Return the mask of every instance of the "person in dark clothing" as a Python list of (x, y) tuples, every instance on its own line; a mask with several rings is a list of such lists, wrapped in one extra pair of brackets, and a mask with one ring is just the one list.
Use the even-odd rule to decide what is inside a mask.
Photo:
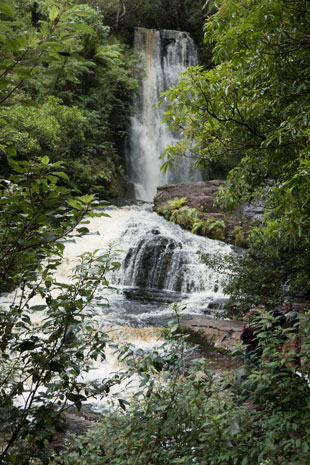
[(285, 362), (286, 367), (298, 367), (300, 363), (299, 357), (300, 347), (300, 343), (298, 335), (298, 318), (299, 316), (297, 312), (293, 310), (292, 303), (289, 299), (282, 300), (281, 309), (276, 309), (270, 314), (273, 316), (274, 320), (272, 324), (272, 329), (274, 330), (281, 327), (282, 331), (277, 334), (279, 346), (278, 349), (280, 353), (280, 359)]
[(273, 310), (269, 313), (272, 317), (272, 328), (273, 330), (279, 327), (282, 327), (286, 320), (284, 314), (280, 308), (275, 308), (277, 309)]
[(274, 320), (272, 324), (272, 329), (274, 329), (278, 327), (283, 327), (283, 326), (286, 322), (286, 315), (287, 313), (292, 311), (292, 304), (290, 300), (288, 299), (284, 299), (281, 304), (281, 308), (275, 308), (277, 309), (271, 311), (270, 314), (273, 318)]
[(257, 363), (262, 353), (262, 351), (259, 345), (259, 339), (255, 335), (255, 329), (251, 323), (254, 317), (258, 315), (261, 311), (257, 308), (254, 308), (249, 311), (249, 315), (250, 323), (245, 325), (241, 333), (240, 338), (246, 346), (245, 353), (244, 352), (245, 363), (248, 365), (253, 362)]
[(270, 313), (273, 318), (274, 318), (273, 327), (274, 328), (281, 326), (285, 323), (286, 319), (285, 320), (285, 315), (281, 309), (275, 309)]
[(286, 313), (293, 311), (292, 308), (292, 302), (288, 299), (284, 299), (286, 300), (283, 300), (281, 305), (281, 309), (284, 314), (288, 314)]

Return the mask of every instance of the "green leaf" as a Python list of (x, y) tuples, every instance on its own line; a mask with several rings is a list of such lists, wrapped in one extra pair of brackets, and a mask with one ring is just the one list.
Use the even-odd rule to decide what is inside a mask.
[(19, 348), (20, 352), (24, 352), (27, 351), (32, 350), (34, 349), (36, 345), (35, 342), (31, 341), (23, 341), (19, 346)]
[[(35, 101), (29, 98), (30, 99), (24, 99), (20, 100), (20, 104), (23, 106), (28, 107), (40, 108), (40, 105)], [(29, 77), (31, 77), (30, 75)]]
[(126, 409), (126, 405), (129, 405), (129, 402), (123, 399), (119, 398), (118, 401), (121, 408), (125, 411)]
[(36, 305), (29, 307), (32, 309), (30, 310), (37, 311), (41, 311), (46, 309), (47, 307), (47, 305), (43, 304), (41, 305)]
[(20, 48), (20, 46), (19, 42), (17, 38), (9, 38), (8, 40), (7, 38), (6, 44), (7, 48), (11, 51), (16, 54), (19, 52)]
[(86, 194), (86, 195), (78, 197), (79, 201), (80, 201), (84, 204), (88, 205), (94, 200), (95, 196), (94, 194), (88, 195), (90, 194)]
[(47, 42), (43, 42), (39, 44), (38, 43), (37, 49), (41, 50), (42, 49), (49, 49), (57, 52), (63, 49), (63, 44), (62, 44), (58, 42), (54, 42), (46, 41)]
[(60, 11), (59, 8), (54, 5), (53, 5), (49, 13), (49, 18), (51, 22), (55, 21), (55, 20), (59, 15)]
[(307, 442), (303, 442), (302, 445), (302, 449), (303, 453), (308, 454), (309, 452), (309, 443)]
[(5, 3), (0, 3), (0, 12), (14, 19), (15, 17), (15, 13), (11, 6), (9, 4)]
[(53, 362), (50, 362), (48, 367), (50, 371), (52, 371), (60, 373), (64, 370), (64, 365), (56, 361), (51, 361)]
[(68, 181), (69, 181), (69, 179), (68, 175), (64, 172), (60, 172), (56, 171), (58, 172), (53, 172), (53, 175), (57, 176)]
[(70, 206), (76, 209), (80, 210), (82, 207), (81, 203), (78, 201), (73, 199), (69, 199), (67, 202), (69, 206)]
[(79, 32), (93, 35), (94, 34), (94, 30), (89, 26), (85, 24), (77, 23), (70, 23), (66, 24), (66, 26), (67, 28), (73, 30), (71, 31), (75, 31)]
[(79, 228), (76, 230), (80, 233), (78, 234), (83, 234), (83, 235), (88, 233), (89, 231), (89, 229), (85, 227), (81, 227), (83, 228)]
[(8, 80), (4, 78), (0, 78), (0, 89), (4, 89), (7, 88), (10, 83), (9, 80)]
[(48, 165), (48, 164), (50, 160), (48, 156), (45, 156), (41, 158), (41, 160), (42, 164), (47, 165)]

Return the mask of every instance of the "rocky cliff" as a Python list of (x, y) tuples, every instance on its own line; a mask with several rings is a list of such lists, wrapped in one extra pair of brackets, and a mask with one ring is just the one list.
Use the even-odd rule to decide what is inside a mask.
[[(157, 192), (154, 198), (154, 210), (168, 219), (174, 221), (179, 218), (179, 224), (187, 229), (194, 230), (196, 225), (196, 231), (193, 232), (240, 246), (246, 246), (246, 235), (252, 225), (260, 221), (262, 214), (262, 206), (243, 205), (231, 211), (227, 211), (219, 207), (214, 205), (217, 191), (225, 182), (217, 179), (210, 181), (205, 181), (165, 185), (157, 188)], [(173, 214), (173, 200), (182, 198), (185, 199), (179, 210), (179, 215)], [(186, 215), (192, 215), (193, 220), (181, 223), (181, 208)], [(198, 219), (201, 223), (200, 230), (198, 227)], [(221, 235), (216, 238), (215, 231)]]

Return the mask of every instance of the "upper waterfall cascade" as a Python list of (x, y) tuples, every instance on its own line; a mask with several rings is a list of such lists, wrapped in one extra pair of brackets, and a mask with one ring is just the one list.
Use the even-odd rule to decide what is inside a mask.
[(166, 105), (157, 106), (163, 92), (177, 85), (180, 79), (180, 74), (184, 72), (187, 67), (197, 65), (198, 61), (196, 44), (187, 32), (164, 30), (159, 31), (140, 28), (135, 28), (134, 46), (141, 58), (144, 75), (139, 85), (139, 92), (134, 96), (133, 107), (133, 114), (127, 139), (126, 150), (126, 162), (129, 181), (134, 183), (136, 199), (152, 201), (158, 186), (170, 183), (176, 183), (201, 180), (201, 173), (194, 168), (192, 160), (185, 157), (176, 163), (174, 169), (165, 173), (160, 170), (162, 162), (159, 157), (167, 146), (178, 142), (179, 135), (168, 130), (167, 124), (162, 123)]

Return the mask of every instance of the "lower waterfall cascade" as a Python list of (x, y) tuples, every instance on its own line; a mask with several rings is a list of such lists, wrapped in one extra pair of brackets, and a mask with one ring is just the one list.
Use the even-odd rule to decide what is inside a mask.
[[(95, 298), (94, 307), (98, 303), (98, 313), (107, 324), (138, 327), (153, 326), (164, 326), (174, 314), (170, 307), (171, 302), (179, 302), (187, 308), (183, 315), (212, 314), (212, 308), (219, 308), (227, 299), (222, 290), (222, 282), (225, 276), (209, 268), (199, 261), (197, 250), (212, 254), (232, 252), (232, 247), (222, 242), (195, 235), (170, 222), (153, 212), (147, 203), (142, 206), (115, 208), (108, 211), (110, 217), (92, 218), (88, 227), (93, 234), (90, 241), (88, 236), (76, 239), (76, 243), (69, 243), (65, 249), (65, 260), (58, 272), (58, 279), (66, 279), (74, 265), (75, 258), (84, 252), (103, 248), (114, 242), (116, 248), (121, 250), (118, 254), (121, 265), (119, 269), (107, 276), (111, 287), (99, 289)], [(102, 303), (106, 298), (109, 304), (105, 307)]]
[[(216, 309), (220, 309), (228, 297), (223, 293), (222, 286), (224, 275), (210, 269), (198, 260), (197, 250), (212, 254), (232, 252), (232, 247), (219, 241), (197, 236), (166, 220), (153, 211), (149, 203), (127, 207), (112, 207), (105, 211), (109, 216), (89, 218), (88, 228), (91, 236), (76, 237), (74, 242), (70, 241), (65, 245), (64, 258), (61, 266), (55, 272), (55, 281), (65, 283), (70, 281), (71, 272), (77, 264), (79, 256), (85, 252), (102, 251), (114, 244), (121, 266), (117, 271), (111, 272), (107, 277), (110, 286), (98, 287), (92, 306), (94, 320), (117, 344), (123, 341), (132, 345), (133, 351), (141, 349), (146, 352), (160, 349), (162, 341), (160, 330), (176, 317), (172, 303), (178, 303), (181, 309), (180, 317), (185, 319), (206, 314), (212, 315)], [(108, 379), (124, 368), (113, 355), (113, 351), (107, 346), (104, 362), (94, 363), (93, 369), (80, 375), (82, 379), (90, 381)], [(126, 383), (121, 383), (111, 391), (112, 396), (130, 396), (139, 384), (139, 378), (132, 380), (131, 388), (127, 389)], [(91, 405), (95, 410), (105, 408), (111, 403), (108, 397)], [(34, 325), (42, 324), (42, 313), (33, 313), (32, 321)], [(13, 297), (9, 294), (2, 296), (2, 305), (9, 305)], [(29, 302), (30, 306), (43, 304), (41, 298), (35, 297)], [(20, 405), (23, 405), (23, 396), (20, 396)]]

